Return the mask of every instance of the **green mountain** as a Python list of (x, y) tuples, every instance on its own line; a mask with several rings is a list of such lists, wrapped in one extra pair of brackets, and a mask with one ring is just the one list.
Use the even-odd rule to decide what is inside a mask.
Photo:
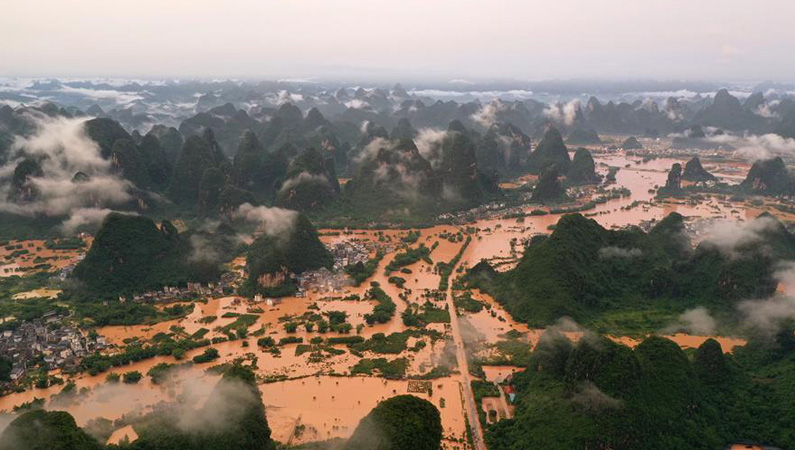
[(639, 140), (635, 136), (630, 136), (623, 141), (620, 147), (626, 150), (639, 150), (643, 149), (643, 147)]
[(139, 145), (139, 151), (143, 160), (147, 166), (146, 170), (153, 187), (159, 190), (163, 190), (167, 188), (172, 174), (172, 165), (169, 158), (156, 135), (150, 132), (143, 137)]
[(487, 174), (496, 173), (503, 175), (514, 175), (521, 174), (526, 172), (532, 150), (532, 140), (518, 128), (509, 123), (493, 124), (478, 142), (477, 149), (477, 160), (479, 170)]
[(471, 132), (464, 127), (459, 121), (454, 121), (449, 124), (448, 130), (442, 142), (441, 151), (441, 161), (439, 169), (443, 182), (446, 195), (449, 200), (465, 204), (478, 204), (482, 199), (484, 194), (478, 179), (478, 171), (476, 153), (475, 139)]
[(553, 166), (545, 169), (541, 174), (533, 190), (531, 201), (535, 203), (555, 203), (566, 199), (566, 191), (561, 184), (558, 175), (557, 169)]
[(776, 157), (771, 159), (755, 161), (748, 173), (746, 178), (740, 185), (741, 190), (752, 193), (772, 195), (789, 194), (795, 192), (795, 184), (792, 176), (780, 157)]
[(144, 418), (144, 421), (135, 427), (139, 437), (128, 447), (132, 450), (223, 450), (228, 449), (251, 450), (275, 450), (276, 444), (271, 438), (271, 432), (255, 375), (249, 368), (233, 365), (216, 385), (204, 405), (198, 411), (182, 411), (178, 414), (168, 409), (161, 413), (156, 412)]
[(546, 332), (534, 351), (527, 370), (514, 375), (512, 382), (517, 395), (515, 417), (487, 427), (485, 435), (489, 449), (496, 450), (535, 448), (561, 450), (589, 448), (623, 450), (646, 449), (719, 449), (742, 443), (744, 448), (793, 448), (795, 439), (790, 431), (788, 406), (795, 398), (788, 384), (792, 382), (793, 351), (777, 345), (761, 346), (751, 342), (731, 355), (723, 353), (720, 344), (710, 338), (689, 357), (675, 342), (659, 337), (649, 337), (634, 349), (589, 334), (574, 344), (558, 332)]
[[(85, 121), (84, 126), (87, 136), (95, 141), (100, 148), (101, 156), (111, 161), (113, 167), (125, 178), (131, 181), (138, 187), (144, 189), (164, 189), (168, 184), (171, 174), (171, 165), (156, 135), (151, 132), (142, 138), (138, 135), (132, 136), (116, 121), (106, 118), (97, 118)], [(169, 134), (166, 139), (174, 139)], [(136, 142), (136, 136), (141, 139)]]
[(117, 140), (126, 139), (131, 139), (131, 137), (118, 122), (108, 118), (97, 118), (86, 121), (84, 124), (85, 131), (89, 138), (96, 142), (100, 148), (102, 157), (107, 159), (111, 156), (113, 146)]
[(595, 163), (590, 151), (584, 148), (579, 148), (576, 151), (569, 170), (566, 176), (567, 183), (571, 185), (575, 185), (598, 184), (601, 180), (595, 169)]
[(472, 284), (488, 291), (518, 320), (527, 322), (534, 326), (544, 326), (563, 316), (569, 316), (580, 322), (619, 328), (625, 331), (648, 324), (648, 319), (627, 320), (619, 323), (609, 322), (609, 317), (618, 317), (623, 312), (643, 310), (650, 316), (657, 314), (670, 318), (688, 308), (703, 306), (722, 311), (731, 311), (738, 300), (750, 298), (762, 298), (772, 294), (777, 284), (773, 277), (778, 260), (795, 258), (795, 237), (771, 216), (760, 216), (751, 228), (765, 231), (757, 234), (757, 238), (728, 251), (706, 239), (694, 250), (683, 233), (684, 222), (680, 214), (672, 213), (647, 233), (635, 227), (617, 230), (607, 230), (593, 220), (578, 214), (562, 216), (550, 237), (531, 241), (516, 268), (499, 274), (482, 262), (471, 269), (469, 276)]
[[(220, 274), (220, 261), (214, 261), (203, 258), (192, 258), (191, 234), (181, 235), (170, 222), (164, 221), (159, 227), (149, 217), (111, 213), (105, 219), (96, 235), (91, 248), (81, 262), (75, 267), (73, 275), (90, 294), (102, 298), (114, 298), (119, 295), (128, 295), (168, 285), (183, 285), (189, 281), (210, 281)], [(218, 238), (216, 253), (220, 255), (227, 254), (232, 241), (220, 236), (203, 236), (212, 243), (213, 238)]]
[(248, 295), (259, 293), (272, 296), (280, 296), (292, 294), (295, 290), (294, 276), (308, 270), (318, 269), (322, 267), (330, 268), (333, 264), (333, 257), (320, 240), (317, 232), (307, 217), (302, 214), (296, 214), (291, 224), (286, 224), (285, 229), (266, 230), (251, 243), (247, 256), (248, 277), (240, 291)]
[(307, 114), (306, 118), (304, 118), (302, 126), (305, 130), (310, 131), (314, 131), (321, 127), (326, 127), (330, 126), (330, 123), (317, 108), (313, 107)]
[(426, 400), (410, 395), (400, 395), (380, 402), (369, 414), (362, 419), (349, 440), (344, 446), (344, 450), (436, 450), (440, 448), (443, 430), (439, 411), (433, 404)]
[(113, 167), (120, 172), (123, 177), (129, 180), (142, 189), (150, 188), (152, 184), (149, 174), (149, 166), (142, 156), (138, 148), (133, 140), (129, 138), (125, 138), (116, 140), (111, 149), (110, 159)]
[(414, 129), (410, 122), (408, 118), (401, 118), (390, 134), (390, 138), (393, 140), (408, 139), (415, 139), (419, 133), (416, 129)]
[(586, 144), (597, 144), (601, 143), (601, 139), (600, 139), (598, 134), (595, 130), (591, 129), (577, 128), (570, 132), (567, 138), (567, 141), (572, 144), (577, 144), (581, 145)]
[(239, 147), (234, 159), (233, 170), (233, 175), (235, 183), (238, 187), (254, 192), (262, 192), (272, 187), (273, 181), (263, 177), (263, 163), (266, 155), (266, 151), (254, 133), (249, 130), (242, 136)]
[(534, 151), (531, 156), (531, 164), (533, 168), (533, 172), (540, 174), (545, 168), (554, 165), (559, 172), (563, 173), (567, 172), (571, 163), (567, 148), (559, 131), (553, 127), (549, 127)]
[[(271, 438), (271, 433), (260, 391), (257, 385), (255, 373), (249, 368), (235, 364), (227, 368), (201, 408), (193, 410), (183, 405), (174, 409), (166, 408), (157, 410), (135, 419), (134, 428), (139, 437), (134, 442), (121, 446), (128, 450), (276, 450), (276, 444)], [(118, 449), (116, 445), (103, 445), (77, 426), (73, 417), (67, 412), (36, 409), (22, 414), (10, 423), (0, 436), (0, 450), (87, 450)]]
[(30, 158), (26, 158), (17, 164), (12, 175), (10, 189), (8, 195), (9, 200), (19, 203), (27, 202), (35, 199), (38, 194), (37, 189), (29, 182), (31, 178), (40, 177), (44, 174), (40, 164), (37, 160)]
[(744, 130), (753, 129), (760, 124), (761, 118), (748, 109), (744, 108), (738, 99), (730, 94), (726, 89), (721, 89), (716, 94), (712, 103), (698, 113), (695, 119), (697, 123), (701, 124), (725, 129), (738, 130)]
[(285, 180), (277, 194), (275, 202), (276, 206), (299, 211), (308, 211), (323, 208), (337, 197), (340, 191), (339, 181), (336, 174), (333, 160), (324, 156), (318, 149), (308, 148), (294, 159), (290, 165), (285, 176)]
[(358, 210), (365, 211), (372, 214), (378, 214), (391, 210), (398, 210), (406, 208), (414, 212), (435, 210), (441, 200), (442, 190), (441, 178), (428, 161), (422, 157), (413, 141), (409, 139), (401, 139), (396, 142), (388, 142), (378, 150), (376, 154), (360, 162), (352, 179), (345, 185), (344, 196), (347, 202)]
[(105, 447), (84, 431), (78, 427), (74, 419), (69, 413), (62, 411), (47, 411), (40, 409), (35, 409), (22, 414), (12, 421), (0, 435), (0, 449), (5, 450), (100, 450)]
[(715, 181), (716, 177), (704, 169), (698, 157), (694, 157), (686, 163), (685, 168), (682, 174), (682, 179), (689, 181), (696, 182)]
[(199, 196), (198, 211), (201, 216), (213, 217), (219, 212), (220, 204), (220, 198), (226, 182), (223, 172), (216, 167), (209, 167), (204, 172), (201, 179), (199, 187)]
[(660, 194), (676, 194), (682, 192), (682, 187), (681, 183), (682, 179), (682, 168), (680, 163), (674, 163), (668, 173), (665, 185), (658, 190)]
[(168, 127), (159, 124), (152, 127), (152, 129), (146, 134), (157, 138), (162, 150), (165, 155), (168, 162), (172, 167), (175, 164), (179, 156), (179, 153), (182, 147), (184, 139), (177, 129), (173, 127)]
[(206, 170), (213, 167), (219, 167), (219, 162), (210, 145), (204, 138), (197, 136), (191, 136), (185, 142), (182, 148), (178, 159), (174, 167), (173, 174), (168, 191), (169, 197), (177, 203), (188, 207), (192, 207), (198, 204), (201, 180)]

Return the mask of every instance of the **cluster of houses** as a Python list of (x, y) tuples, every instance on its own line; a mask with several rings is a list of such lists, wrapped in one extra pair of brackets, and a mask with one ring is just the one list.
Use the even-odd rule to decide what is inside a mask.
[(306, 292), (313, 289), (325, 292), (340, 292), (349, 285), (350, 281), (344, 270), (347, 266), (361, 262), (366, 263), (370, 256), (373, 244), (350, 240), (346, 240), (326, 246), (334, 258), (333, 270), (323, 268), (304, 272), (297, 276), (298, 288), (296, 296), (301, 297), (305, 296)]
[(27, 371), (43, 361), (50, 370), (58, 368), (64, 370), (75, 370), (81, 358), (89, 354), (106, 348), (107, 344), (104, 337), (100, 336), (91, 337), (80, 332), (77, 328), (63, 325), (63, 317), (53, 312), (48, 312), (39, 319), (23, 323), (17, 328), (13, 330), (5, 330), (0, 336), (0, 353), (13, 361), (11, 380), (15, 381), (24, 376)]
[(132, 295), (129, 299), (127, 296), (119, 296), (118, 300), (123, 303), (129, 300), (136, 303), (168, 303), (180, 301), (192, 300), (201, 297), (219, 297), (225, 295), (225, 290), (233, 286), (237, 279), (237, 275), (233, 273), (227, 272), (222, 275), (218, 283), (208, 283), (204, 285), (200, 283), (194, 283), (190, 282), (184, 287), (167, 286), (158, 291), (149, 291), (139, 294)]
[(332, 271), (325, 268), (321, 268), (316, 270), (308, 271), (302, 273), (297, 277), (298, 287), (297, 297), (304, 297), (307, 291), (314, 290), (332, 293), (342, 292), (346, 286), (350, 285), (350, 278), (342, 271)]
[[(486, 204), (481, 205), (469, 210), (452, 213), (453, 212), (440, 214), (437, 218), (438, 221), (443, 222), (457, 222), (462, 220), (481, 219), (491, 217), (496, 211), (504, 214), (506, 210), (504, 202), (491, 202)], [(515, 211), (521, 211), (521, 208), (517, 207)]]
[(334, 270), (337, 271), (344, 270), (345, 267), (359, 262), (366, 263), (369, 258), (371, 250), (366, 243), (347, 240), (328, 246), (328, 248), (334, 258)]

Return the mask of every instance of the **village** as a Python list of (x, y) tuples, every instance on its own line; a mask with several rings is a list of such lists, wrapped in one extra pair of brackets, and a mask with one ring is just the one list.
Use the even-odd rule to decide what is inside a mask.
[(217, 283), (209, 283), (205, 284), (194, 282), (188, 282), (185, 287), (166, 286), (158, 291), (147, 291), (141, 294), (134, 294), (131, 296), (119, 296), (118, 300), (122, 303), (129, 301), (136, 303), (168, 303), (195, 300), (200, 298), (211, 297), (220, 297), (232, 293), (239, 282), (238, 275), (232, 272), (224, 272)]
[[(73, 325), (68, 325), (68, 316), (50, 310), (37, 320), (24, 322), (15, 329), (7, 329), (0, 334), (0, 355), (14, 362), (6, 388), (12, 386), (24, 378), (25, 374), (43, 363), (47, 370), (76, 371), (83, 357), (109, 348), (104, 336), (94, 333), (87, 335)], [(344, 270), (347, 265), (366, 262), (374, 249), (374, 245), (353, 240), (347, 240), (329, 245), (329, 249), (334, 257), (333, 271), (325, 268), (306, 272), (297, 277), (299, 289), (295, 297), (304, 297), (308, 291), (340, 292), (351, 283)], [(246, 272), (244, 268), (241, 272), (232, 270), (223, 273), (217, 283), (203, 283), (189, 282), (184, 287), (166, 286), (159, 290), (118, 297), (120, 303), (133, 303), (164, 304), (227, 296), (234, 293)], [(66, 280), (75, 266), (71, 264), (62, 268), (49, 279), (53, 282), (61, 282)], [(280, 303), (278, 299), (266, 298), (258, 294), (253, 299), (254, 303), (264, 302), (269, 306)], [(80, 261), (82, 254), (75, 258)]]
[(3, 331), (0, 337), (0, 354), (14, 362), (10, 375), (11, 382), (21, 379), (28, 371), (43, 362), (48, 370), (59, 369), (63, 372), (75, 371), (83, 357), (95, 352), (104, 350), (107, 345), (104, 337), (97, 335), (86, 335), (77, 328), (65, 324), (66, 316), (51, 311), (46, 313), (39, 319), (23, 323), (17, 328)]

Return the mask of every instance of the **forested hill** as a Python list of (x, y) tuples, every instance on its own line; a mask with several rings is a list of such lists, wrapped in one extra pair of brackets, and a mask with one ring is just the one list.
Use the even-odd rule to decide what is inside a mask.
[(486, 440), (490, 450), (504, 450), (541, 448), (555, 450), (594, 448), (620, 450), (694, 449), (715, 450), (740, 442), (757, 442), (779, 448), (793, 448), (795, 441), (791, 425), (794, 416), (789, 407), (795, 399), (795, 393), (792, 389), (795, 371), (795, 357), (792, 327), (780, 331), (775, 339), (751, 340), (746, 347), (736, 349), (734, 355), (723, 353), (719, 343), (710, 339), (689, 355), (672, 341), (659, 337), (649, 337), (633, 350), (608, 339), (588, 334), (574, 345), (560, 333), (547, 332), (540, 340), (527, 371), (515, 374), (513, 381), (517, 394), (515, 417), (490, 426), (486, 429)]
[[(221, 450), (228, 449), (251, 450), (274, 450), (277, 444), (272, 440), (264, 406), (254, 373), (247, 367), (235, 365), (228, 368), (201, 408), (194, 410), (187, 408), (161, 409), (135, 419), (135, 428), (139, 438), (132, 443), (121, 447), (133, 450)], [(84, 450), (119, 449), (119, 446), (101, 444), (76, 425), (72, 416), (66, 412), (35, 409), (18, 415), (0, 436), (0, 450)]]
[[(86, 257), (75, 267), (74, 276), (91, 296), (102, 298), (113, 298), (119, 295), (134, 294), (168, 285), (183, 285), (189, 281), (207, 282), (220, 276), (220, 261), (209, 256), (225, 254), (212, 248), (229, 248), (233, 243), (231, 232), (220, 227), (215, 233), (201, 232), (180, 233), (169, 221), (163, 221), (159, 227), (148, 217), (110, 212), (103, 222)], [(205, 251), (206, 255), (199, 255), (196, 251)]]
[(544, 326), (565, 315), (584, 323), (598, 323), (604, 316), (634, 309), (671, 313), (701, 305), (720, 310), (728, 310), (740, 299), (767, 297), (774, 292), (777, 284), (773, 277), (777, 260), (795, 258), (795, 238), (771, 215), (760, 216), (748, 227), (757, 230), (756, 239), (740, 243), (737, 247), (725, 248), (708, 241), (703, 242), (694, 249), (683, 231), (683, 217), (673, 212), (647, 233), (636, 227), (619, 230), (606, 230), (595, 221), (578, 214), (563, 216), (551, 236), (533, 240), (515, 269), (498, 274), (484, 262), (472, 268), (469, 277), (472, 284), (494, 295), (516, 319), (527, 322), (533, 326)]
[(291, 279), (290, 274), (299, 274), (308, 270), (318, 269), (322, 267), (331, 268), (333, 264), (333, 258), (331, 254), (321, 241), (315, 228), (305, 215), (296, 213), (290, 228), (281, 233), (275, 234), (268, 230), (254, 240), (247, 254), (247, 262), (249, 277), (244, 283), (241, 290), (245, 295), (252, 295), (258, 293), (273, 296), (289, 295), (295, 291), (295, 281)]

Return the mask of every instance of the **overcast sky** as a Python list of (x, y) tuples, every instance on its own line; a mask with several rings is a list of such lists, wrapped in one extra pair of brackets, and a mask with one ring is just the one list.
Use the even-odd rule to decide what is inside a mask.
[(142, 0), (3, 0), (0, 4), (0, 76), (218, 77), (257, 78), (292, 77), (325, 77), (393, 79), (513, 78), (531, 80), (558, 78), (626, 78), (795, 81), (795, 0)]

